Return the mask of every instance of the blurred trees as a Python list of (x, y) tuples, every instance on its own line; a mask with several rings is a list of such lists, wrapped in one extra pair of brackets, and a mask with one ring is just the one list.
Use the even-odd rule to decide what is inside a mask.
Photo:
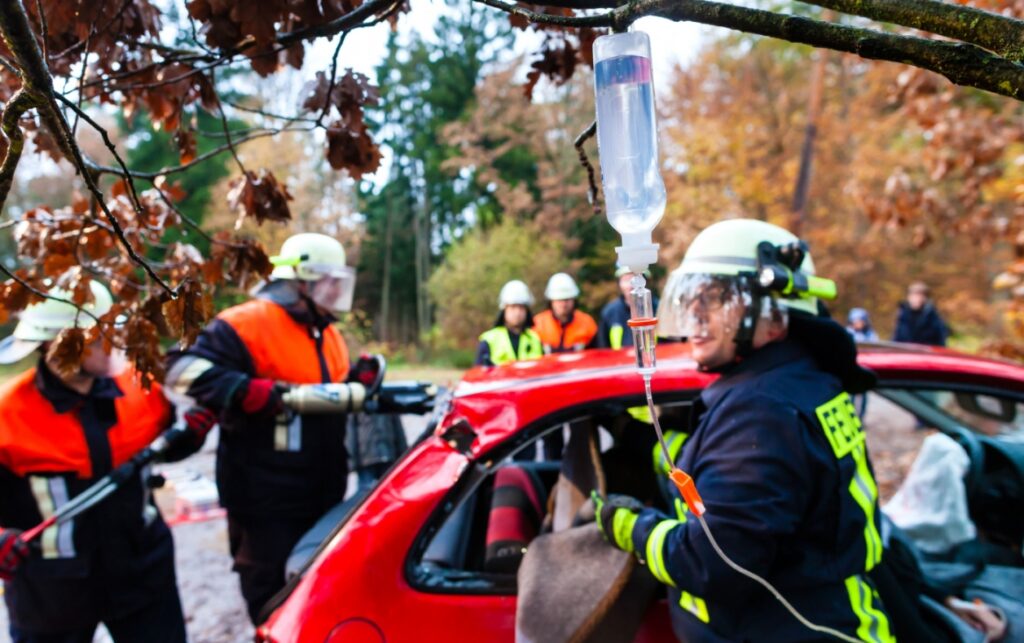
[(500, 289), (510, 279), (520, 279), (526, 282), (539, 305), (543, 306), (543, 290), (550, 275), (564, 268), (563, 248), (557, 238), (541, 233), (534, 222), (522, 223), (508, 219), (487, 229), (479, 228), (469, 233), (450, 249), (445, 261), (434, 273), (429, 282), (429, 291), (437, 305), (439, 341), (448, 346), (474, 346), (479, 334), (493, 326), (498, 310), (497, 302)]

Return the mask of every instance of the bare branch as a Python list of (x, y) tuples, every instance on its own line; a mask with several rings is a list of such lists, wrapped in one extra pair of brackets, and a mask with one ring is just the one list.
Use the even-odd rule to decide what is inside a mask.
[(1000, 57), (973, 45), (884, 33), (868, 29), (839, 25), (801, 17), (704, 0), (637, 0), (614, 11), (616, 26), (626, 26), (642, 16), (653, 15), (677, 21), (688, 21), (728, 28), (822, 48), (854, 53), (864, 58), (904, 63), (941, 74), (955, 84), (974, 87), (1020, 100), (1024, 98), (1024, 66)]
[(574, 147), (576, 148), (579, 160), (587, 172), (589, 186), (588, 191), (588, 197), (595, 215), (601, 215), (601, 207), (599, 203), (599, 195), (595, 170), (588, 157), (583, 147), (586, 141), (596, 135), (596, 121), (594, 121), (574, 140)]
[(299, 42), (323, 36), (331, 36), (361, 26), (367, 20), (381, 13), (390, 13), (396, 3), (395, 0), (369, 0), (352, 11), (328, 22), (279, 35), (276, 42), (281, 45), (287, 46)]
[(879, 21), (917, 29), (976, 45), (994, 52), (1007, 59), (1018, 62), (1024, 60), (1024, 22), (1015, 19), (968, 6), (934, 0), (802, 0), (807, 3)]
[[(593, 16), (570, 17), (550, 15), (529, 10), (521, 6), (500, 0), (473, 0), (482, 4), (496, 8), (534, 23), (565, 27), (581, 27), (604, 28), (613, 26), (613, 18), (611, 12)], [(557, 5), (546, 3), (550, 6), (562, 6), (561, 4)]]
[(36, 6), (40, 27), (40, 37), (42, 45), (42, 51), (44, 60), (48, 60), (48, 45), (47, 41), (48, 35), (48, 28), (44, 10), (43, 11), (42, 0), (36, 0)]
[[(153, 172), (129, 171), (130, 176), (136, 179), (153, 180), (159, 177), (182, 172), (220, 154), (230, 151), (230, 145), (225, 144), (198, 156), (188, 163), (166, 168)], [(267, 130), (234, 140), (233, 144), (237, 146), (249, 141), (291, 131), (313, 131), (313, 127), (292, 128), (285, 127), (276, 129)], [(113, 167), (100, 165), (89, 161), (88, 165), (89, 169), (100, 174), (112, 174), (123, 175), (123, 170)]]
[(96, 183), (94, 173), (89, 168), (58, 105), (50, 74), (31, 29), (26, 12), (20, 0), (0, 2), (0, 29), (5, 43), (16, 59), (21, 62), (24, 73), (24, 88), (38, 93), (43, 100), (38, 109), (43, 119), (81, 174), (90, 192), (97, 200), (103, 212), (132, 261), (143, 269), (151, 279), (169, 293), (172, 297), (176, 297), (176, 291), (170, 287), (136, 251), (125, 235), (119, 223), (103, 201), (103, 196)]
[(39, 102), (38, 97), (23, 87), (17, 91), (4, 108), (0, 128), (7, 140), (7, 151), (0, 170), (0, 209), (6, 203), (6, 199), (12, 186), (16, 169), (23, 151), (24, 143), (24, 134), (18, 122), (25, 111), (37, 106)]
[(90, 317), (98, 323), (102, 323), (99, 317), (89, 311), (85, 310), (70, 300), (55, 296), (49, 294), (36, 288), (1, 263), (0, 264), (0, 271), (29, 291), (39, 297), (49, 300), (67, 304), (73, 306), (81, 312)]

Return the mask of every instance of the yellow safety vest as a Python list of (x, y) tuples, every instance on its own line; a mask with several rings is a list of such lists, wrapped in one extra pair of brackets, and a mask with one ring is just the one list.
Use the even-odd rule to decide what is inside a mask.
[(531, 329), (527, 329), (519, 336), (518, 356), (514, 350), (508, 329), (503, 326), (498, 326), (487, 331), (480, 335), (479, 339), (487, 343), (489, 348), (491, 362), (496, 365), (501, 365), (512, 361), (536, 359), (543, 355), (543, 348), (539, 335)]

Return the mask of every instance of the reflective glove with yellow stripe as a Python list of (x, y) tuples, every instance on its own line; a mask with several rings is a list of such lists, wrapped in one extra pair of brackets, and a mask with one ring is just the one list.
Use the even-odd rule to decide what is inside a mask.
[(666, 585), (675, 586), (675, 582), (668, 573), (665, 563), (664, 549), (667, 536), (671, 530), (683, 524), (686, 520), (677, 520), (669, 518), (659, 511), (646, 507), (636, 499), (628, 496), (615, 495), (605, 498), (593, 490), (591, 497), (595, 507), (595, 513), (598, 526), (605, 539), (616, 548), (635, 554), (640, 561), (648, 566), (655, 578)]
[(629, 496), (614, 494), (606, 498), (596, 491), (592, 491), (591, 497), (595, 507), (595, 515), (598, 527), (606, 540), (615, 547), (628, 552), (634, 552), (634, 548), (632, 535), (633, 529), (640, 512), (644, 510), (644, 505), (638, 500)]

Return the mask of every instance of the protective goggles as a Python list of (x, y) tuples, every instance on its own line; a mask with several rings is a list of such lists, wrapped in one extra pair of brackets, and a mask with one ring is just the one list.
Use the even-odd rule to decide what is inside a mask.
[(726, 334), (734, 334), (742, 322), (743, 314), (751, 304), (754, 296), (749, 279), (743, 277), (677, 272), (671, 275), (664, 291), (658, 311), (658, 336), (668, 338), (683, 338), (707, 336), (711, 331), (713, 325)]

